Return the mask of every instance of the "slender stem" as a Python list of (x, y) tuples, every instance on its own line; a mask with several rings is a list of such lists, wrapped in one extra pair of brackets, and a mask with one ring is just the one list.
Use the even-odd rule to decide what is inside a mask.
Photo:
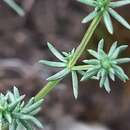
[(51, 81), (46, 84), (39, 92), (35, 97), (35, 101), (37, 101), (43, 98), (56, 86), (62, 79), (58, 79), (58, 80)]
[(85, 34), (81, 42), (77, 48), (73, 56), (68, 65), (70, 69), (71, 68), (75, 65), (75, 64), (86, 48), (86, 47), (92, 36), (94, 32), (100, 21), (102, 17), (102, 15), (99, 15), (96, 17), (95, 18), (88, 29), (88, 30)]
[[(81, 56), (85, 49), (95, 30), (99, 23), (102, 17), (102, 15), (98, 15), (92, 22), (90, 26), (85, 34), (85, 37), (84, 35), (83, 39), (80, 44), (77, 48), (73, 56), (68, 65), (68, 66), (71, 70), (75, 64), (80, 56)], [(41, 99), (44, 98), (56, 85), (63, 79), (58, 79), (60, 80), (56, 80), (48, 82), (42, 89), (35, 97), (35, 99), (36, 101)]]

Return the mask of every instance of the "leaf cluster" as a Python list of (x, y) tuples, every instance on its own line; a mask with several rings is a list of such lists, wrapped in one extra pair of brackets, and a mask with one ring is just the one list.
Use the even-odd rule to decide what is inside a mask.
[(35, 103), (34, 98), (31, 98), (25, 105), (25, 102), (23, 100), (25, 96), (25, 95), (20, 96), (19, 90), (15, 87), (14, 86), (13, 92), (9, 91), (5, 94), (5, 95), (1, 93), (0, 96), (0, 129), (2, 129), (6, 124), (9, 129), (10, 130), (18, 130), (19, 126), (19, 125), (26, 129), (27, 130), (33, 130), (33, 124), (41, 128), (43, 128), (43, 127), (39, 120), (36, 119), (35, 115), (40, 111), (43, 100), (40, 100), (36, 102)]
[(121, 64), (130, 62), (130, 58), (118, 58), (119, 54), (129, 46), (127, 45), (122, 45), (118, 47), (117, 46), (117, 42), (114, 42), (111, 47), (107, 55), (103, 49), (104, 41), (103, 39), (99, 42), (97, 51), (90, 49), (87, 51), (96, 59), (89, 59), (82, 61), (86, 64), (91, 66), (87, 71), (83, 73), (83, 77), (82, 77), (81, 81), (91, 79), (95, 79), (100, 80), (100, 85), (101, 89), (103, 87), (105, 88), (107, 92), (110, 92), (109, 77), (114, 81), (115, 81), (115, 76), (116, 76), (121, 80), (125, 82), (125, 81), (129, 79), (127, 75), (125, 74), (123, 70), (119, 65)]
[(130, 62), (130, 58), (118, 58), (119, 54), (129, 46), (125, 45), (124, 45), (117, 47), (117, 42), (114, 42), (109, 51), (108, 54), (104, 52), (103, 48), (104, 44), (104, 40), (103, 39), (99, 41), (97, 52), (91, 49), (88, 50), (89, 53), (97, 59), (91, 59), (83, 60), (84, 65), (76, 65), (71, 68), (68, 67), (69, 62), (71, 59), (74, 53), (74, 48), (70, 53), (64, 52), (60, 53), (54, 46), (49, 43), (48, 42), (48, 46), (49, 50), (61, 61), (56, 61), (40, 60), (39, 63), (46, 65), (50, 67), (55, 67), (62, 68), (62, 70), (53, 75), (46, 80), (50, 80), (50, 81), (64, 78), (67, 74), (71, 73), (72, 79), (73, 93), (75, 98), (79, 97), (78, 96), (78, 72), (81, 76), (82, 75), (81, 81), (85, 80), (92, 79), (100, 80), (100, 85), (101, 89), (103, 87), (105, 88), (107, 92), (110, 92), (109, 77), (114, 81), (115, 81), (115, 76), (116, 76), (120, 79), (125, 82), (128, 78), (126, 74), (125, 74), (123, 70), (119, 65), (125, 63)]
[(98, 15), (103, 15), (103, 20), (107, 29), (109, 33), (113, 34), (114, 30), (113, 32), (113, 27), (111, 17), (109, 16), (111, 16), (121, 24), (125, 27), (129, 29), (130, 29), (130, 26), (128, 22), (119, 14), (114, 10), (115, 8), (122, 7), (122, 6), (130, 4), (130, 0), (121, 0), (113, 2), (110, 0), (77, 0), (80, 2), (86, 5), (90, 5), (88, 6), (94, 7), (94, 11), (92, 12), (82, 20), (82, 23), (86, 23), (90, 21)]

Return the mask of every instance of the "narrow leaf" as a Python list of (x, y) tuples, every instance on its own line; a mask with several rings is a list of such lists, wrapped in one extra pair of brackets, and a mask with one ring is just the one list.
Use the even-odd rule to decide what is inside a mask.
[(93, 69), (89, 69), (88, 72), (87, 70), (81, 79), (81, 81), (86, 80), (90, 78), (91, 78), (97, 74), (98, 70), (98, 68), (91, 68)]
[(112, 16), (120, 23), (125, 27), (129, 29), (130, 29), (130, 26), (128, 22), (121, 16), (115, 11), (111, 8), (109, 8), (109, 11), (111, 15)]
[(86, 23), (90, 22), (93, 18), (97, 16), (97, 12), (95, 11), (92, 12), (82, 20), (82, 23)]
[(112, 59), (116, 59), (121, 51), (125, 50), (128, 46), (127, 45), (123, 45), (121, 46), (116, 49), (115, 50), (110, 58)]
[(114, 82), (115, 80), (115, 73), (113, 69), (111, 67), (109, 70), (109, 76)]
[(127, 75), (125, 73), (122, 68), (116, 65), (113, 65), (115, 73), (116, 76), (123, 81), (125, 82), (127, 82), (125, 81), (129, 79)]
[(104, 43), (104, 39), (101, 39), (98, 44), (98, 52), (101, 50), (103, 50)]
[(98, 57), (99, 60), (105, 57), (108, 57), (106, 53), (102, 50), (99, 50)]
[(41, 105), (43, 101), (44, 100), (40, 100), (35, 103), (27, 107), (23, 108), (21, 112), (28, 113), (29, 113), (41, 106)]
[(20, 97), (20, 94), (18, 88), (14, 86), (13, 91), (16, 99)]
[(111, 91), (109, 81), (107, 76), (106, 79), (104, 83), (105, 89), (109, 94), (110, 92)]
[(121, 58), (114, 60), (118, 63), (116, 64), (121, 64), (130, 62), (130, 58)]
[(13, 120), (11, 124), (9, 126), (9, 130), (16, 130), (17, 128), (17, 124), (15, 120)]
[(92, 59), (88, 60), (83, 60), (84, 63), (91, 65), (95, 65), (99, 64), (99, 60), (95, 59)]
[[(33, 126), (30, 125), (27, 121), (21, 120), (20, 121), (20, 122), (23, 126), (25, 128), (28, 130), (33, 130)], [(13, 130), (12, 128), (11, 130)]]
[(23, 16), (25, 15), (25, 11), (12, 0), (2, 0), (9, 5), (18, 15)]
[(56, 62), (45, 60), (40, 60), (39, 63), (42, 64), (52, 67), (66, 67), (66, 64), (62, 62)]
[(95, 51), (91, 49), (88, 49), (88, 52), (93, 56), (96, 58), (98, 58), (98, 53)]
[(28, 120), (32, 122), (40, 128), (43, 128), (43, 125), (40, 123), (41, 122), (32, 116), (28, 115), (24, 115), (22, 114), (19, 118), (24, 120)]
[(93, 66), (91, 65), (79, 65), (77, 66), (73, 66), (71, 70), (80, 70), (78, 71), (83, 70), (87, 70)]
[(48, 80), (56, 80), (62, 78), (67, 75), (70, 71), (66, 68), (64, 69), (52, 76), (47, 79)]
[(16, 101), (11, 103), (9, 106), (10, 111), (14, 110), (18, 103), (19, 103), (24, 99), (25, 95), (21, 96), (16, 100)]
[(130, 0), (119, 0), (121, 1), (111, 2), (110, 3), (110, 7), (115, 8), (116, 8), (126, 5), (130, 4)]
[(64, 62), (66, 62), (66, 61), (62, 54), (52, 45), (48, 42), (47, 44), (49, 49), (52, 53), (53, 54), (60, 60)]
[(73, 93), (76, 100), (78, 96), (78, 80), (77, 73), (74, 71), (72, 71), (72, 81), (73, 89)]
[(101, 75), (100, 84), (100, 88), (102, 88), (106, 79), (106, 71), (103, 69), (102, 68)]
[(41, 107), (40, 107), (36, 109), (31, 112), (30, 111), (30, 115), (36, 115), (41, 109)]
[(117, 46), (117, 41), (113, 43), (108, 53), (108, 56), (111, 57), (115, 51), (115, 50)]
[(12, 119), (10, 113), (6, 112), (4, 115), (9, 124), (13, 123), (12, 122)]
[(24, 107), (25, 108), (27, 108), (34, 103), (34, 97), (32, 97)]
[(104, 17), (104, 22), (107, 29), (110, 34), (113, 34), (113, 27), (111, 19), (109, 14), (106, 10), (106, 12), (104, 12), (103, 19)]

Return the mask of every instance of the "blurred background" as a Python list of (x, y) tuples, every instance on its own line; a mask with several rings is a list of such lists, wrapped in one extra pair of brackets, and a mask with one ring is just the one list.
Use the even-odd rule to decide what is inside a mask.
[[(79, 3), (75, 0), (17, 0), (16, 2), (24, 8), (27, 14), (23, 17), (19, 16), (13, 11), (1, 0), (0, 3), (0, 91), (4, 93), (7, 89), (11, 89), (15, 85), (20, 89), (21, 93), (25, 93), (27, 99), (30, 97), (35, 95), (46, 83), (46, 78), (56, 72), (58, 71), (38, 64), (39, 59), (48, 59), (53, 60), (56, 58), (52, 55), (51, 55), (46, 45), (47, 41), (52, 42), (59, 50), (63, 50), (68, 51), (75, 47), (77, 47), (83, 36), (88, 26), (89, 25), (82, 25), (81, 22), (82, 18), (88, 14), (92, 10), (86, 6)], [(60, 83), (46, 98), (44, 104), (43, 109), (39, 115), (39, 117), (45, 125), (45, 130), (130, 130), (130, 81), (128, 81), (124, 84), (117, 79), (115, 83), (111, 82), (111, 87), (112, 91), (109, 95), (104, 89), (100, 89), (97, 81), (93, 81), (93, 80), (80, 83), (79, 97), (76, 102), (72, 94), (72, 89), (70, 77), (68, 76), (65, 80)], [(130, 43), (130, 32), (115, 21), (113, 20), (114, 27), (115, 31), (114, 35), (110, 35), (102, 23), (99, 25), (88, 46), (88, 48), (97, 48), (97, 42), (102, 38), (104, 38), (106, 42), (105, 47), (106, 52), (112, 43), (116, 40), (120, 42), (119, 44), (126, 43)], [(130, 6), (126, 6), (117, 10), (125, 18), (130, 22), (130, 16), (129, 12)], [(123, 66), (123, 67), (130, 78), (130, 64), (128, 64)], [(130, 47), (120, 56), (130, 56)], [(87, 49), (81, 59), (88, 56)]]

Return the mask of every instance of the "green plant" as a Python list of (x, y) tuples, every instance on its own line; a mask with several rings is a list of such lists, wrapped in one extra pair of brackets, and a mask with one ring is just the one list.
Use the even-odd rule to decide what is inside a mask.
[(130, 0), (122, 0), (114, 2), (111, 2), (111, 0), (77, 0), (80, 2), (87, 5), (91, 6), (95, 8), (94, 11), (87, 16), (82, 20), (82, 23), (86, 23), (90, 21), (99, 14), (102, 13), (103, 15), (103, 20), (107, 29), (109, 33), (113, 34), (113, 27), (112, 22), (110, 16), (110, 15), (114, 18), (120, 23), (127, 28), (130, 29), (130, 26), (125, 19), (121, 16), (115, 11), (114, 12), (113, 7), (114, 9), (125, 5), (130, 4)]
[(15, 130), (20, 127), (20, 128), (24, 128), (28, 130), (31, 130), (32, 128), (32, 124), (34, 124), (41, 128), (43, 128), (42, 124), (35, 118), (35, 115), (40, 111), (41, 107), (41, 105), (43, 101), (42, 99), (36, 102), (35, 103), (33, 96), (25, 105), (25, 102), (23, 100), (25, 96), (25, 95), (20, 96), (19, 90), (15, 87), (14, 86), (13, 92), (9, 91), (5, 94), (5, 95), (1, 93), (0, 96), (0, 129), (5, 128), (3, 127), (8, 127), (9, 130)]
[[(2, 114), (1, 122), (6, 122), (7, 126), (11, 124), (13, 124), (13, 119), (16, 119), (18, 124), (16, 125), (22, 124), (28, 130), (32, 129), (30, 127), (26, 126), (26, 120), (28, 120), (36, 124), (37, 126), (42, 127), (42, 126), (39, 121), (38, 122), (34, 116), (33, 118), (32, 112), (36, 113), (40, 110), (40, 106), (42, 102), (42, 99), (46, 97), (55, 86), (67, 75), (71, 73), (72, 77), (72, 81), (73, 91), (74, 96), (77, 100), (78, 94), (78, 85), (79, 79), (77, 75), (82, 76), (81, 81), (90, 79), (94, 79), (99, 80), (100, 87), (104, 87), (108, 93), (109, 92), (111, 91), (108, 78), (109, 76), (114, 82), (115, 80), (115, 76), (116, 76), (123, 81), (129, 80), (127, 76), (123, 70), (119, 65), (120, 64), (130, 62), (130, 58), (118, 58), (120, 52), (127, 48), (127, 45), (122, 45), (118, 47), (117, 46), (117, 42), (114, 42), (109, 51), (107, 55), (103, 49), (104, 44), (104, 40), (103, 39), (99, 42), (97, 51), (92, 50), (94, 49), (89, 49), (88, 51), (91, 55), (95, 57), (95, 59), (89, 59), (83, 60), (84, 64), (78, 65), (77, 62), (80, 57), (82, 54), (86, 49), (87, 45), (92, 37), (95, 30), (102, 19), (103, 17), (103, 19), (108, 31), (112, 34), (113, 34), (113, 28), (111, 20), (110, 15), (127, 28), (130, 29), (130, 25), (116, 12), (111, 8), (115, 8), (120, 7), (124, 5), (130, 4), (130, 0), (122, 0), (114, 2), (110, 0), (77, 0), (80, 2), (87, 5), (91, 6), (95, 8), (95, 10), (86, 17), (83, 19), (82, 23), (86, 23), (92, 20), (93, 20), (85, 34), (81, 42), (77, 48), (68, 53), (66, 52), (59, 52), (54, 46), (49, 43), (47, 44), (49, 49), (59, 60), (59, 61), (40, 60), (39, 63), (46, 65), (50, 67), (57, 67), (63, 70), (61, 70), (52, 76), (47, 79), (48, 83), (44, 86), (42, 90), (40, 90), (38, 94), (32, 99), (28, 102), (32, 102), (33, 103), (28, 103), (29, 105), (23, 105), (22, 100), (23, 100), (23, 96), (18, 96), (18, 98), (14, 100), (10, 97), (14, 97), (13, 98), (17, 95), (18, 91), (15, 87), (14, 89), (14, 93), (9, 92), (4, 96), (3, 94), (0, 98), (2, 100), (7, 103), (6, 107), (3, 109), (2, 105), (0, 106), (0, 110)], [(9, 108), (10, 103), (15, 103), (16, 105), (16, 110), (17, 110), (17, 106), (21, 106), (19, 111), (21, 115), (15, 113), (13, 117), (12, 114), (18, 111), (9, 111), (8, 111), (10, 107)], [(9, 116), (6, 115), (6, 113), (9, 113)], [(21, 114), (23, 114), (23, 111), (26, 116)], [(24, 118), (20, 119), (23, 115)], [(28, 109), (32, 109), (29, 112)]]
[(16, 4), (14, 0), (2, 0), (11, 7), (18, 15), (23, 16), (25, 15), (25, 11), (18, 5)]
[(117, 59), (117, 56), (118, 58), (120, 52), (127, 48), (127, 45), (124, 45), (117, 47), (117, 42), (114, 42), (109, 51), (107, 55), (103, 50), (104, 39), (103, 41), (103, 39), (99, 41), (98, 48), (97, 52), (93, 50), (89, 49), (88, 51), (91, 55), (95, 57), (97, 59), (91, 59), (82, 61), (85, 63), (91, 66), (86, 72), (85, 71), (81, 80), (82, 81), (86, 79), (95, 79), (100, 80), (100, 87), (102, 88), (104, 86), (107, 92), (110, 92), (111, 89), (110, 88), (108, 76), (109, 77), (114, 81), (115, 81), (115, 76), (116, 76), (120, 79), (125, 82), (125, 81), (129, 79), (125, 73), (124, 72), (122, 68), (117, 65), (125, 63), (130, 62), (130, 58), (121, 58)]

